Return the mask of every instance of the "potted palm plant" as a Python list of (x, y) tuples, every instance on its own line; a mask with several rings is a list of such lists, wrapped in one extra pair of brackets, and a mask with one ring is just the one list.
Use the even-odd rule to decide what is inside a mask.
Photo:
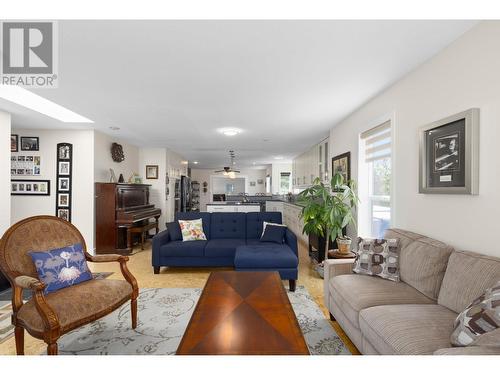
[(329, 240), (333, 241), (337, 240), (337, 245), (340, 252), (348, 253), (350, 251), (351, 239), (343, 234), (345, 229), (349, 223), (355, 224), (352, 210), (358, 205), (358, 198), (355, 192), (355, 183), (353, 180), (345, 181), (343, 176), (337, 172), (332, 178), (329, 184), (325, 184), (318, 178), (315, 179), (310, 187), (301, 192), (298, 196), (298, 200), (303, 206), (301, 213), (301, 217), (304, 222), (303, 233), (310, 235), (312, 234), (325, 239), (325, 260), (327, 256)]

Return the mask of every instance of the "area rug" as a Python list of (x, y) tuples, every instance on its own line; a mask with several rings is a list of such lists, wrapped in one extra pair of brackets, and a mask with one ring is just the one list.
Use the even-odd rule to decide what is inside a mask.
[[(130, 304), (126, 303), (120, 308), (106, 317), (66, 334), (59, 341), (59, 354), (76, 355), (140, 355), (145, 354), (168, 355), (175, 354), (177, 348), (201, 293), (201, 289), (157, 288), (141, 289), (138, 301), (138, 325), (135, 330), (131, 330)], [(317, 305), (304, 287), (297, 287), (297, 292), (288, 294), (311, 354), (323, 355), (351, 354), (335, 332)]]
[[(14, 332), (14, 327), (11, 323), (12, 307), (11, 303), (12, 297), (12, 292), (10, 288), (0, 293), (0, 344), (13, 336)], [(92, 274), (95, 279), (104, 279), (108, 277), (114, 273), (112, 272), (97, 272)], [(23, 300), (26, 301), (31, 298), (31, 292), (25, 289), (23, 292)]]

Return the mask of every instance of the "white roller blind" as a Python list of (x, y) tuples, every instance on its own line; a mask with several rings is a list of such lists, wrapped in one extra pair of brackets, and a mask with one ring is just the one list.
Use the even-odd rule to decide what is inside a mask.
[(364, 147), (365, 153), (364, 157), (366, 163), (371, 162), (377, 160), (383, 159), (391, 156), (391, 123), (392, 122), (388, 121), (376, 127), (366, 131), (361, 134), (361, 138), (364, 143)]

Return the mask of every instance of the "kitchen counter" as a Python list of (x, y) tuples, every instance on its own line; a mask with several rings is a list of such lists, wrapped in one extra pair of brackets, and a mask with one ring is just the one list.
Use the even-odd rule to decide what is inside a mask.
[(241, 202), (233, 201), (221, 201), (223, 202), (219, 202), (207, 203), (207, 206), (214, 205), (234, 206), (243, 206), (241, 205), (250, 206), (260, 206), (260, 203)]

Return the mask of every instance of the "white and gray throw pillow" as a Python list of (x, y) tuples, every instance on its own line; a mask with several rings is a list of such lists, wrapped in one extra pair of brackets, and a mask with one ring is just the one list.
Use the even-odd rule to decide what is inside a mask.
[(399, 239), (365, 239), (358, 237), (357, 256), (354, 265), (353, 272), (360, 274), (363, 274), (376, 276), (393, 281), (398, 282), (400, 281), (399, 257), (400, 249)]
[[(500, 330), (500, 280), (494, 286), (486, 290), (484, 294), (471, 303), (466, 309), (459, 314), (455, 322), (455, 328), (451, 336), (451, 343), (455, 346), (462, 346), (479, 345), (483, 336), (490, 335), (491, 332)], [(500, 341), (497, 345), (500, 346)]]

